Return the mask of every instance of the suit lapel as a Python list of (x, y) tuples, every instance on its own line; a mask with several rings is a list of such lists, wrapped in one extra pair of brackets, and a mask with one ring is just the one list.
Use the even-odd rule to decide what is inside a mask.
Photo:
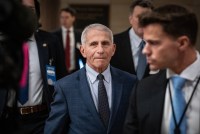
[(111, 113), (110, 117), (109, 128), (107, 129), (111, 129), (111, 127), (115, 118), (117, 118), (116, 115), (118, 111), (119, 105), (121, 101), (122, 92), (123, 86), (123, 82), (120, 78), (120, 74), (119, 76), (115, 71), (114, 68), (111, 67), (112, 84), (112, 102)]
[(46, 80), (46, 74), (45, 76), (46, 72), (45, 73), (46, 69), (47, 68), (45, 68), (48, 63), (49, 65), (48, 61), (49, 59), (48, 56), (49, 58), (49, 53), (48, 46), (47, 42), (44, 42), (40, 39), (44, 37), (40, 37), (39, 32), (40, 32), (39, 30), (36, 34), (35, 32), (35, 37), (37, 45), (39, 60), (41, 72), (43, 79), (44, 80)]
[[(166, 88), (168, 81), (167, 81), (165, 73), (162, 73), (159, 77), (161, 78), (156, 78), (156, 81), (154, 85), (150, 86), (150, 87), (155, 90), (151, 92), (150, 91), (149, 96), (153, 96), (150, 102), (149, 103), (150, 107), (151, 105), (151, 109), (149, 111), (150, 115), (149, 119), (153, 122), (154, 122), (155, 126), (154, 125), (155, 129), (156, 130), (157, 130), (159, 134), (162, 122), (162, 118), (163, 114), (164, 104)], [(159, 127), (157, 126), (160, 125)], [(155, 128), (160, 128), (158, 129)]]
[(93, 99), (91, 94), (89, 85), (87, 80), (85, 67), (81, 69), (80, 72), (80, 93), (83, 99), (84, 103), (86, 103), (86, 105), (96, 121), (97, 122), (99, 123), (97, 124), (101, 124), (102, 128), (105, 128), (100, 118), (99, 119), (99, 115), (96, 109)]

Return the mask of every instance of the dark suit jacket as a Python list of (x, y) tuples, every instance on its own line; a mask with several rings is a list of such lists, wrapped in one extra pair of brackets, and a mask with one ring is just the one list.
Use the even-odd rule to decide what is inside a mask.
[[(111, 60), (111, 65), (124, 71), (126, 71), (128, 72), (136, 75), (136, 70), (134, 66), (133, 58), (132, 53), (130, 40), (129, 33), (130, 28), (125, 31), (121, 33), (114, 35), (114, 42), (116, 45), (116, 51), (114, 55)], [(148, 65), (144, 74), (144, 78), (145, 77), (149, 75), (149, 68)]]
[[(57, 45), (59, 42), (57, 38), (57, 37), (50, 33), (40, 30), (39, 30), (35, 33), (35, 37), (37, 45), (39, 58), (39, 62), (41, 71), (42, 78), (44, 86), (43, 89), (43, 102), (44, 104), (45, 102), (50, 109), (50, 103), (52, 102), (53, 98), (54, 87), (49, 85), (48, 86), (47, 80), (46, 69), (46, 65), (49, 65), (49, 61), (50, 59), (53, 60), (52, 65), (55, 66), (56, 70), (56, 74), (57, 80), (67, 75), (65, 64), (63, 59), (59, 58), (62, 57), (64, 55), (62, 49)], [(1, 87), (0, 92), (0, 125), (1, 123), (1, 118), (6, 118), (4, 121), (8, 121), (10, 127), (13, 122), (9, 122), (9, 118), (7, 118), (7, 113), (8, 114), (11, 116), (13, 116), (15, 115), (14, 110), (13, 111), (7, 111), (6, 107), (8, 94), (9, 89), (2, 89)], [(13, 109), (14, 109), (17, 107), (17, 102), (16, 100)], [(4, 122), (3, 122), (4, 124), (6, 123)]]
[[(62, 57), (63, 57), (64, 53), (63, 54), (62, 48), (58, 47), (61, 45), (56, 45), (60, 43), (59, 42), (57, 38), (57, 37), (52, 34), (41, 30), (37, 30), (36, 34), (35, 32), (35, 37), (37, 45), (38, 50), (39, 60), (42, 78), (44, 85), (43, 92), (44, 90), (44, 102), (50, 105), (51, 100), (52, 102), (52, 95), (54, 91), (52, 90), (54, 90), (53, 86), (49, 86), (47, 82), (46, 67), (46, 65), (50, 65), (49, 64), (50, 59), (53, 60), (52, 65), (55, 66), (56, 70), (56, 76), (57, 80), (67, 75), (64, 59), (59, 58)], [(7, 94), (8, 90), (6, 89), (1, 89), (0, 92), (0, 116), (1, 114), (7, 101)]]
[[(75, 42), (75, 46), (74, 44), (75, 48), (75, 69), (72, 71), (68, 73), (70, 73), (74, 72), (80, 69), (79, 64), (79, 60), (80, 58), (83, 62), (84, 65), (85, 63), (85, 58), (83, 58), (82, 54), (81, 54), (79, 49), (77, 47), (78, 42), (80, 45), (81, 43), (81, 33), (79, 31), (75, 30), (74, 29)], [(58, 38), (60, 42), (61, 47), (64, 53), (63, 40), (62, 35), (62, 31), (63, 30), (59, 29), (56, 31), (52, 33), (55, 34)], [(65, 55), (64, 57), (61, 57), (65, 59)]]
[(2, 88), (0, 88), (0, 120), (2, 115), (3, 114), (6, 103), (7, 95), (8, 89)]
[[(46, 69), (46, 65), (48, 65), (50, 64), (50, 60), (53, 60), (52, 65), (55, 66), (56, 72), (56, 79), (58, 80), (63, 77), (67, 75), (66, 67), (65, 64), (64, 59), (61, 58), (64, 54), (61, 47), (60, 47), (58, 39), (56, 36), (50, 33), (40, 30), (39, 30), (35, 33), (35, 37), (37, 44), (38, 52), (40, 65), (41, 73), (43, 79), (44, 85), (43, 94), (44, 92), (44, 101), (50, 106), (51, 101), (53, 100), (52, 95), (54, 91), (54, 87), (49, 85), (48, 86), (47, 80)], [(46, 43), (46, 47), (45, 45)]]
[(82, 69), (60, 80), (56, 83), (55, 90), (55, 96), (54, 101), (51, 106), (51, 110), (50, 115), (46, 123), (45, 130), (45, 134), (59, 134), (63, 127), (67, 128), (67, 133), (70, 134), (122, 134), (122, 130), (129, 101), (129, 97), (134, 85), (137, 80), (136, 76), (130, 74), (112, 67), (111, 66), (112, 84), (112, 103), (111, 116), (107, 132), (102, 122), (97, 111), (90, 92), (90, 88), (87, 80), (86, 71), (83, 67)]
[(131, 96), (129, 109), (127, 115), (125, 123), (124, 132), (124, 134), (161, 134), (161, 128), (163, 112), (166, 87), (168, 82), (166, 78), (166, 73), (165, 71), (161, 71), (158, 73), (150, 76), (140, 81), (136, 88)]

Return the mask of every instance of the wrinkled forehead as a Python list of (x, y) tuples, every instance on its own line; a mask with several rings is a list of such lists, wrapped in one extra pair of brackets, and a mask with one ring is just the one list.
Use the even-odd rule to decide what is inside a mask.
[(111, 40), (111, 37), (109, 36), (111, 36), (109, 32), (101, 29), (91, 29), (86, 32), (86, 37), (89, 41), (91, 36), (96, 36), (98, 39), (98, 37), (103, 36)]

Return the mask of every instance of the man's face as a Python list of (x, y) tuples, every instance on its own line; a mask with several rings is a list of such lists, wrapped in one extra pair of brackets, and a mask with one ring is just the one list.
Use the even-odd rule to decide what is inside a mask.
[(152, 70), (156, 70), (160, 69), (169, 68), (173, 70), (173, 68), (178, 66), (180, 66), (176, 64), (179, 62), (177, 62), (180, 57), (180, 51), (179, 47), (180, 45), (178, 41), (178, 39), (174, 39), (170, 36), (165, 33), (162, 28), (161, 25), (157, 24), (151, 24), (142, 29), (144, 33), (143, 37), (146, 42), (146, 44), (144, 48), (143, 47), (143, 52), (146, 56), (148, 64), (149, 63), (151, 71)]
[(75, 16), (73, 16), (68, 12), (62, 11), (60, 14), (60, 22), (61, 26), (63, 26), (68, 29), (72, 26), (73, 26), (73, 24), (75, 20)]
[(114, 54), (115, 50), (115, 44), (112, 43), (109, 35), (107, 32), (98, 30), (89, 30), (86, 36), (86, 44), (81, 45), (81, 46), (80, 50), (82, 54), (87, 60), (86, 60), (88, 65), (96, 71), (100, 73), (101, 72), (102, 72), (106, 69), (110, 62), (111, 58)]
[(152, 9), (142, 7), (140, 6), (136, 6), (133, 10), (131, 15), (129, 17), (129, 21), (136, 34), (141, 37), (142, 37), (143, 33), (143, 31), (141, 27), (139, 27), (139, 17), (142, 13), (146, 12), (150, 12), (151, 10)]

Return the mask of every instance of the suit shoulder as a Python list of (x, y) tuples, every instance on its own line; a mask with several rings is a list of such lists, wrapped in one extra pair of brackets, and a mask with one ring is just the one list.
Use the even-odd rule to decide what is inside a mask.
[(67, 84), (71, 84), (76, 82), (78, 78), (79, 74), (79, 71), (81, 70), (79, 70), (77, 71), (62, 78), (57, 81), (56, 84), (62, 85), (63, 83)]
[(122, 32), (118, 33), (114, 35), (114, 39), (117, 38), (123, 37), (128, 35), (129, 34), (129, 30), (130, 28)]
[(166, 76), (166, 71), (164, 70), (159, 71), (158, 73), (150, 75), (151, 76), (146, 77), (139, 82), (139, 86), (141, 87), (145, 87), (147, 88), (158, 85), (162, 86), (160, 85), (165, 85), (167, 81)]
[(55, 35), (54, 34), (43, 30), (37, 30), (36, 35), (39, 35), (40, 38), (40, 36), (44, 38), (44, 37), (48, 37), (52, 38), (53, 37), (54, 39)]
[(61, 33), (61, 29), (57, 29), (51, 32), (51, 33), (56, 35)]
[(126, 79), (129, 79), (130, 81), (133, 80), (137, 80), (137, 79), (136, 75), (130, 73), (114, 67), (110, 67), (113, 68), (111, 69), (118, 73), (118, 75)]

